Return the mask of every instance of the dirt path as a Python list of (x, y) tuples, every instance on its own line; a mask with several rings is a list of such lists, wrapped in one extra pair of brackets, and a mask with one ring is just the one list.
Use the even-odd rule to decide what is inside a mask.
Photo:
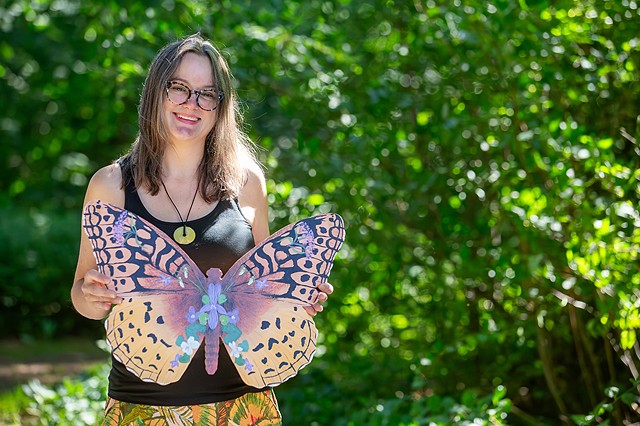
[(66, 339), (53, 341), (36, 341), (27, 343), (16, 341), (0, 341), (0, 392), (9, 390), (20, 384), (26, 383), (33, 379), (37, 379), (46, 384), (50, 384), (60, 381), (63, 377), (79, 373), (90, 366), (108, 360), (108, 354), (102, 351), (92, 340)]

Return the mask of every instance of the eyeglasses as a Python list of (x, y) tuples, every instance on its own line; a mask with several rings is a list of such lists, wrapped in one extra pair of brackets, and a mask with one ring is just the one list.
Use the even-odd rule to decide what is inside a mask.
[(222, 90), (210, 89), (194, 90), (182, 83), (175, 81), (168, 81), (166, 84), (166, 91), (169, 101), (175, 104), (181, 105), (187, 103), (193, 93), (196, 95), (196, 103), (201, 110), (212, 111), (217, 108), (224, 98), (224, 93)]

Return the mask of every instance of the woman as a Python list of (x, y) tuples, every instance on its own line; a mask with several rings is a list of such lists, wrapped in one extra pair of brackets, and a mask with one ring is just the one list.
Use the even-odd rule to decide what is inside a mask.
[[(138, 214), (174, 238), (203, 271), (216, 266), (224, 272), (249, 249), (269, 236), (266, 191), (264, 175), (251, 150), (251, 142), (240, 129), (238, 106), (228, 65), (217, 49), (198, 34), (165, 46), (153, 61), (144, 85), (139, 112), (139, 133), (128, 154), (115, 163), (98, 170), (88, 185), (84, 203), (99, 199)], [(253, 388), (243, 383), (225, 351), (220, 351), (219, 366), (214, 376), (205, 373), (203, 344), (182, 378), (176, 383), (161, 385), (141, 381), (114, 358), (109, 379), (109, 390), (104, 424), (115, 425), (154, 418), (174, 419), (177, 424), (236, 424), (245, 419), (266, 424), (281, 424), (281, 419), (273, 391)], [(98, 272), (89, 239), (83, 233), (71, 297), (76, 310), (85, 317), (98, 320), (105, 318), (113, 305), (123, 301), (114, 292), (105, 288), (110, 278)], [(323, 302), (333, 290), (330, 284), (322, 284), (318, 301)], [(319, 303), (306, 308), (311, 316), (323, 309)]]

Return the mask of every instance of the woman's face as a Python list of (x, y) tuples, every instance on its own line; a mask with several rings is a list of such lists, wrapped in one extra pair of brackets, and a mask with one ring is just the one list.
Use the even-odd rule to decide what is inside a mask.
[[(215, 124), (217, 116), (217, 110), (205, 111), (196, 104), (196, 94), (192, 92), (187, 102), (179, 105), (170, 101), (165, 91), (163, 99), (164, 118), (170, 142), (175, 143), (180, 141), (203, 142)], [(215, 87), (211, 63), (208, 57), (189, 52), (184, 55), (178, 67), (170, 80), (180, 82), (190, 90), (200, 90)]]

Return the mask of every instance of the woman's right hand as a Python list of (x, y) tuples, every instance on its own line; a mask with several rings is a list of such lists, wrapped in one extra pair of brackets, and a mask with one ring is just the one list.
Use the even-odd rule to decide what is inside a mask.
[(118, 296), (116, 292), (107, 288), (106, 286), (112, 279), (94, 269), (90, 269), (85, 274), (80, 289), (85, 301), (90, 307), (99, 311), (104, 311), (105, 316), (114, 304), (120, 304), (123, 299)]

